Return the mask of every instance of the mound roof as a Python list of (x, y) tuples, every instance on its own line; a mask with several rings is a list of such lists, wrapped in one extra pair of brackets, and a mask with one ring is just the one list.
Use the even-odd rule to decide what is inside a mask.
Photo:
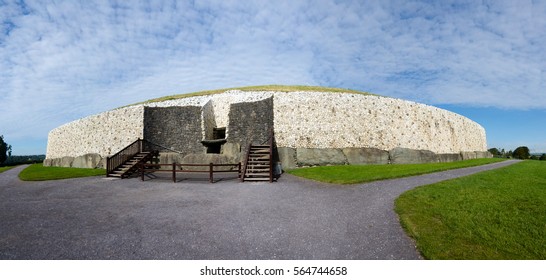
[(348, 89), (336, 88), (313, 86), (289, 85), (263, 85), (259, 86), (254, 86), (231, 88), (210, 90), (166, 96), (148, 100), (143, 102), (138, 103), (132, 105), (143, 104), (165, 101), (185, 98), (197, 96), (203, 96), (217, 94), (232, 90), (247, 91), (265, 91), (288, 92), (304, 91), (311, 92), (330, 92), (347, 93), (369, 95), (374, 95), (370, 93)]

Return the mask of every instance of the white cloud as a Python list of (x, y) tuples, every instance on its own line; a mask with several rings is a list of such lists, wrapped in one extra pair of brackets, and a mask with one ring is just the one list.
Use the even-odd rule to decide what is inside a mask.
[(389, 1), (205, 1), (154, 1), (148, 3), (97, 1), (68, 2), (28, 1), (24, 6), (14, 1), (0, 5), (1, 30), (0, 35), (0, 100), (4, 116), (0, 125), (0, 133), (15, 139), (37, 136), (44, 139), (50, 129), (72, 120), (119, 106), (159, 96), (215, 88), (263, 84), (313, 84), (357, 89), (434, 104), (462, 104), (511, 108), (546, 108), (545, 81), (546, 55), (542, 49), (546, 42), (546, 6), (544, 2), (520, 1), (467, 2)]

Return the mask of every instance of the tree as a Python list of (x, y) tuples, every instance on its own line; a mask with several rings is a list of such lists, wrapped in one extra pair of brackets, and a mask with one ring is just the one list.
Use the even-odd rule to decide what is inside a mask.
[(539, 160), (546, 160), (546, 154), (543, 153), (540, 157)]
[(513, 153), (513, 157), (519, 159), (529, 159), (530, 157), (530, 153), (529, 148), (524, 146), (521, 146), (515, 149)]
[(8, 145), (4, 140), (3, 135), (0, 135), (0, 164), (4, 163), (7, 159), (9, 154), (10, 157), (11, 155), (11, 145)]
[(492, 148), (488, 150), (491, 154), (495, 157), (501, 156), (501, 152), (496, 148)]

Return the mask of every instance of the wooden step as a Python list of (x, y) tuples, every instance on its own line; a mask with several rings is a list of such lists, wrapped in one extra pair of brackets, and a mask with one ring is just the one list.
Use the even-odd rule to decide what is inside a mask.
[(268, 181), (270, 180), (268, 176), (267, 178), (245, 178), (245, 181)]

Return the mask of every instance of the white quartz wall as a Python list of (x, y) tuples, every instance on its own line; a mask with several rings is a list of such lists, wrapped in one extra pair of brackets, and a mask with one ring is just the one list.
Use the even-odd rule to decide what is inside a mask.
[(420, 150), (429, 150), (436, 153), (457, 153), (463, 151), (487, 151), (485, 131), (480, 125), (462, 116), (439, 108), (397, 99), (368, 95), (341, 93), (303, 92), (296, 92), (284, 93), (275, 93), (274, 100), (274, 121), (276, 142), (279, 147), (304, 148), (333, 148), (368, 147), (389, 150), (398, 147)]
[(420, 150), (429, 150), (436, 153), (457, 153), (467, 151), (487, 151), (485, 131), (480, 125), (460, 115), (434, 107), (407, 101), (379, 96), (343, 93), (309, 92), (254, 92), (228, 91), (217, 95), (200, 96), (121, 108), (85, 118), (63, 125), (51, 131), (48, 138), (47, 158), (75, 157), (92, 153), (106, 156), (117, 152), (137, 139), (143, 137), (144, 123), (144, 106), (156, 107), (185, 106), (203, 106), (203, 132), (210, 130), (210, 126), (228, 127), (229, 108), (232, 103), (253, 102), (274, 96), (274, 125), (277, 147), (304, 148), (336, 148), (367, 147), (388, 150), (398, 147)]
[(103, 157), (114, 154), (139, 138), (143, 138), (143, 133), (144, 105), (139, 105), (114, 110), (91, 116), (74, 121), (54, 129), (49, 132), (46, 158), (50, 159), (66, 157), (75, 157), (87, 154), (99, 154)]

